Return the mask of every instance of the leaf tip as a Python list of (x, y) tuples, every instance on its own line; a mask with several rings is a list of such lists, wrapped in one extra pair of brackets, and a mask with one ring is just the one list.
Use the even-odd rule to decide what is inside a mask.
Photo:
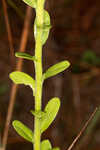
[(67, 69), (70, 65), (70, 62), (69, 61), (65, 61), (66, 67)]
[(56, 103), (60, 106), (60, 102), (61, 104), (60, 99), (61, 98), (56, 97), (53, 98)]

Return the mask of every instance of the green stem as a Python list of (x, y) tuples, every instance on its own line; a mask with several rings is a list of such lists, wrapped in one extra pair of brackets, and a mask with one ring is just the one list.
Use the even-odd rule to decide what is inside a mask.
[[(35, 54), (36, 59), (35, 66), (36, 82), (35, 89), (36, 87), (35, 94), (35, 109), (36, 111), (39, 110), (41, 111), (41, 105), (42, 89), (42, 33), (43, 29), (42, 31), (43, 25), (43, 15), (44, 9), (43, 11), (44, 7), (43, 9), (44, 5), (44, 0), (39, 0), (37, 1), (36, 16), (36, 39)], [(34, 150), (40, 150), (41, 132), (40, 129), (40, 122), (39, 118), (35, 117), (34, 130)]]

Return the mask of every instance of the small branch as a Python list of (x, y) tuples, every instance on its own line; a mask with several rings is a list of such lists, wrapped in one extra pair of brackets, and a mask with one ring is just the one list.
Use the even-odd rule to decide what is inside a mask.
[(96, 108), (93, 113), (92, 113), (90, 117), (81, 130), (77, 136), (67, 150), (71, 150), (79, 139), (86, 129), (88, 125), (95, 115), (98, 109), (99, 108)]
[[(6, 120), (4, 132), (3, 139), (2, 143), (4, 148), (3, 150), (7, 149), (6, 148), (8, 135), (9, 126), (11, 121), (13, 110), (16, 97), (17, 89), (18, 89), (18, 85), (13, 84), (12, 86), (10, 98), (10, 102), (8, 107), (8, 111)], [(24, 28), (22, 34), (19, 51), (22, 52), (24, 52), (26, 47), (28, 36), (30, 23), (31, 21), (32, 8), (28, 7), (27, 7), (25, 19), (24, 24)], [(21, 59), (20, 58), (16, 66), (16, 69), (20, 71), (22, 70), (22, 64), (23, 60)]]
[(14, 53), (13, 40), (12, 41), (13, 37), (12, 39), (12, 34), (10, 25), (8, 17), (7, 8), (6, 1), (4, 0), (2, 0), (2, 4), (3, 8), (5, 21), (6, 25), (6, 27), (8, 35), (8, 39), (10, 48), (11, 60), (11, 64), (14, 64)]
[(89, 141), (90, 137), (91, 139), (91, 134), (93, 131), (100, 117), (100, 107), (99, 107), (96, 112), (95, 115), (96, 116), (92, 118), (94, 119), (92, 119), (90, 124), (88, 126), (84, 133), (84, 135), (81, 139), (79, 144), (78, 145), (78, 149), (82, 149), (81, 148), (85, 143), (85, 147), (88, 145)]

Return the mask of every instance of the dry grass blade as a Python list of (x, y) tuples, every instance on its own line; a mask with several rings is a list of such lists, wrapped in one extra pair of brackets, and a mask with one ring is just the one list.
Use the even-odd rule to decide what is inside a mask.
[[(17, 85), (13, 84), (11, 89), (10, 102), (8, 107), (8, 111), (6, 120), (4, 132), (2, 144), (3, 144), (3, 150), (4, 150), (6, 149), (8, 134), (9, 127), (12, 116), (14, 105), (16, 97), (16, 95), (18, 87)], [(21, 39), (20, 46), (20, 52), (24, 52), (26, 47), (28, 36), (30, 23), (31, 21), (32, 12), (32, 8), (28, 7), (27, 7), (25, 19), (24, 24), (24, 26)], [(21, 71), (22, 67), (22, 59), (20, 59), (17, 64), (16, 67), (17, 70), (20, 71)]]
[(84, 132), (88, 126), (90, 122), (93, 118), (93, 116), (94, 118), (96, 113), (98, 109), (99, 108), (96, 108), (93, 113), (92, 113), (90, 117), (81, 130), (77, 136), (67, 150), (71, 150), (79, 139)]

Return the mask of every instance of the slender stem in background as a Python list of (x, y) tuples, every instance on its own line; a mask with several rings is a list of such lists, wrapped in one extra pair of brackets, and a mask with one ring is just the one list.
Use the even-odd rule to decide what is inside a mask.
[(88, 126), (84, 133), (84, 136), (81, 138), (79, 143), (76, 148), (78, 147), (79, 150), (84, 146), (85, 148), (89, 143), (90, 139), (92, 138), (92, 134), (100, 118), (100, 107), (99, 107), (96, 112), (95, 115), (96, 116), (92, 118), (94, 119), (92, 119), (90, 124)]
[[(37, 1), (36, 16), (36, 39), (35, 52), (35, 56), (37, 61), (35, 63), (36, 81), (35, 90), (36, 88), (35, 93), (35, 109), (36, 111), (40, 110), (41, 112), (41, 105), (42, 89), (42, 39), (43, 23), (43, 15), (44, 9), (43, 11), (44, 7), (44, 0), (39, 0)], [(40, 120), (36, 117), (35, 116), (34, 131), (34, 150), (40, 150), (40, 142), (41, 138), (40, 125)]]
[[(12, 87), (10, 97), (10, 103), (9, 103), (7, 115), (6, 120), (4, 132), (2, 143), (3, 145), (3, 150), (7, 149), (6, 148), (8, 135), (9, 126), (11, 121), (13, 110), (16, 97), (17, 89), (18, 89), (18, 85), (13, 84)], [(22, 52), (24, 52), (26, 47), (28, 36), (30, 23), (31, 21), (32, 11), (32, 7), (31, 9), (28, 5), (26, 12), (25, 20), (24, 22), (24, 26), (21, 39), (19, 51)], [(16, 70), (17, 70), (21, 71), (22, 69), (22, 64), (23, 60), (21, 59), (20, 58), (16, 66)]]
[(93, 113), (92, 113), (90, 117), (81, 130), (77, 136), (67, 150), (71, 150), (79, 139), (84, 132), (85, 130), (88, 126), (91, 121), (95, 116), (95, 115), (99, 108), (96, 108)]
[(8, 39), (10, 48), (10, 52), (11, 56), (10, 54), (11, 58), (11, 65), (15, 64), (14, 63), (14, 53), (13, 40), (12, 41), (13, 37), (12, 39), (12, 34), (9, 21), (8, 17), (7, 8), (6, 1), (4, 0), (2, 0), (2, 2), (4, 13), (5, 20), (7, 32), (8, 34)]
[(7, 2), (10, 6), (10, 8), (11, 6), (14, 10), (19, 16), (23, 21), (25, 17), (25, 15), (24, 14), (18, 6), (17, 7), (13, 0), (7, 0)]

